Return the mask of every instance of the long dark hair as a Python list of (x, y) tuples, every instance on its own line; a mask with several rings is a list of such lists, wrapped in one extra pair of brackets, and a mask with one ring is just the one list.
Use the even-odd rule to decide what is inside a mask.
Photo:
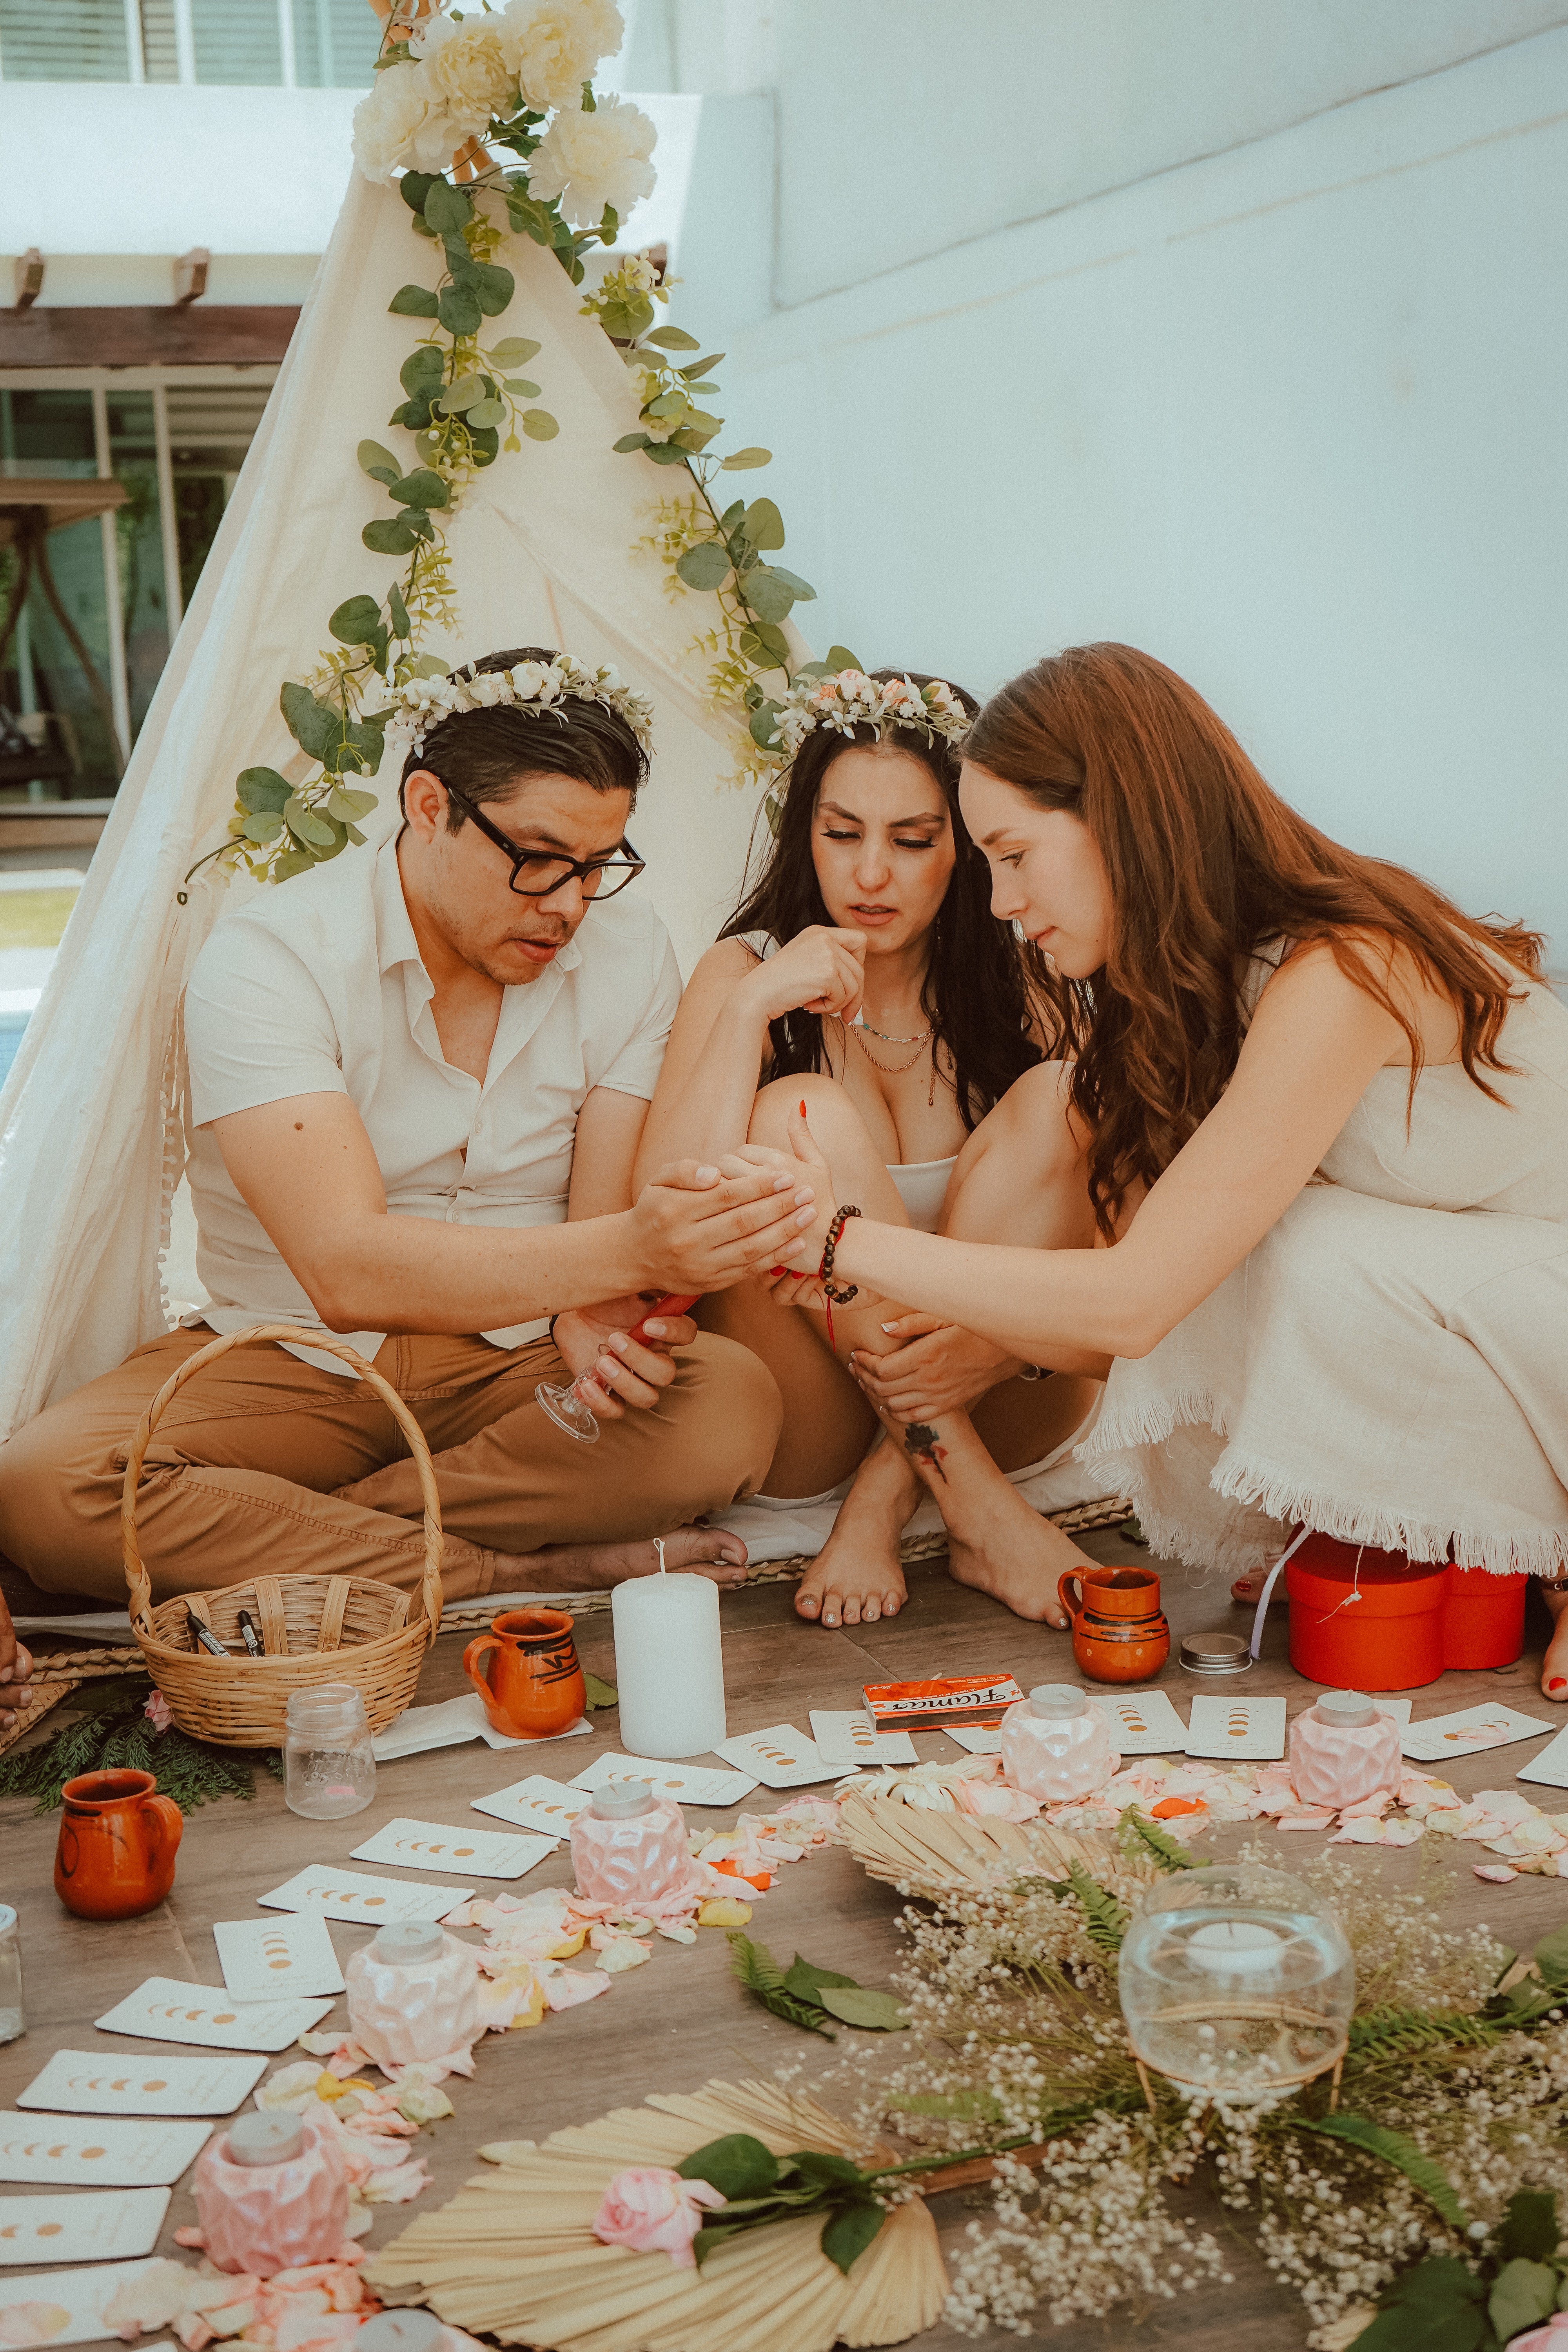
[[(916, 730), (899, 729), (890, 740), (928, 766), (942, 791), (954, 839), (955, 865), (934, 926), (921, 1003), (925, 1016), (951, 1058), (957, 1105), (965, 1130), (972, 1130), (1021, 1075), (1043, 1058), (1031, 1029), (1032, 987), (1046, 977), (1043, 961), (1016, 944), (1009, 929), (991, 915), (989, 869), (963, 824), (958, 800), (960, 754), (941, 736), (930, 742)], [(811, 855), (814, 819), (826, 776), (836, 757), (855, 744), (874, 745), (879, 738), (873, 725), (859, 724), (849, 737), (822, 727), (806, 735), (782, 789), (782, 815), (763, 872), (721, 936), (765, 931), (784, 945), (811, 925), (831, 925)], [(774, 1076), (818, 1073), (826, 1066), (822, 1016), (795, 1010), (769, 1024)], [(937, 682), (921, 673), (880, 669), (868, 674), (879, 683), (907, 677), (918, 688)], [(962, 688), (952, 688), (973, 718), (979, 706)]]
[(1072, 1100), (1092, 1137), (1088, 1174), (1098, 1221), (1108, 1235), (1130, 1185), (1154, 1183), (1217, 1102), (1235, 1069), (1246, 1032), (1236, 964), (1274, 938), (1327, 943), (1342, 972), (1397, 1021), (1409, 1044), (1411, 1097), (1423, 1061), (1420, 1032), (1356, 945), (1368, 932), (1408, 951), (1428, 983), (1455, 1005), (1463, 1068), (1483, 1094), (1502, 1100), (1480, 1073), (1507, 1068), (1497, 1049), (1512, 992), (1507, 971), (1536, 978), (1543, 940), (1517, 922), (1470, 918), (1426, 881), (1397, 866), (1350, 851), (1311, 826), (1271, 790), (1229, 730), (1191, 686), (1155, 659), (1124, 645), (1107, 643), (1071, 648), (1039, 662), (993, 696), (964, 742), (963, 759), (1016, 788), (1038, 809), (1069, 811), (1087, 825), (1105, 863), (1112, 905), (1111, 940), (1103, 971), (1083, 981), (1051, 977), (1047, 985), (1071, 1072)]

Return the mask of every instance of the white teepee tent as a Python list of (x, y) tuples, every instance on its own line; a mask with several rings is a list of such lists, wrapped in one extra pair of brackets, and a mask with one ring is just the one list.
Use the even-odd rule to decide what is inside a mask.
[[(383, 492), (356, 467), (356, 442), (385, 436), (412, 322), (387, 313), (389, 297), (426, 258), (399, 194), (355, 178), (118, 796), (115, 807), (0, 1105), (0, 1436), (166, 1328), (158, 1266), (184, 1156), (176, 1109), (179, 1003), (189, 965), (225, 900), (222, 884), (206, 877), (178, 905), (182, 876), (223, 838), (238, 770), (256, 763), (305, 774), (278, 711), (279, 686), (316, 667), (329, 614), (350, 593), (384, 590), (389, 561), (364, 551), (361, 528), (386, 509)], [(530, 369), (562, 431), (481, 473), (448, 528), (461, 614), (451, 640), (426, 647), (455, 663), (501, 646), (535, 642), (616, 666), (656, 704), (656, 769), (633, 829), (652, 894), (688, 970), (714, 931), (741, 877), (755, 797), (729, 789), (731, 723), (710, 711), (690, 642), (704, 617), (700, 601), (670, 600), (658, 559), (630, 553), (659, 494), (685, 478), (612, 448), (637, 418), (618, 359), (551, 254), (520, 237), (506, 254), (518, 290), (494, 333), (528, 333), (542, 345)], [(364, 828), (378, 839), (395, 819), (395, 779), (382, 775), (382, 808)]]

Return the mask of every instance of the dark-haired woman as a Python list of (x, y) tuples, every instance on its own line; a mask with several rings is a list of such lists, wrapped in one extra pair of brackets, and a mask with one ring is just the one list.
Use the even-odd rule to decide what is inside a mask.
[[(992, 867), (993, 907), (1051, 958), (1059, 1058), (1025, 1076), (962, 1154), (949, 1199), (989, 1174), (1015, 1198), (1020, 1231), (1076, 1199), (1112, 1247), (978, 1249), (857, 1217), (836, 1238), (832, 1279), (951, 1317), (1042, 1363), (1110, 1370), (1104, 1408), (1084, 1453), (1134, 1503), (1154, 1545), (1210, 1570), (1255, 1570), (1281, 1549), (1292, 1523), (1410, 1557), (1560, 1579), (1568, 1564), (1568, 1011), (1540, 980), (1538, 937), (1515, 924), (1472, 919), (1413, 873), (1345, 850), (1305, 823), (1270, 791), (1216, 714), (1171, 670), (1127, 646), (1101, 644), (1045, 660), (993, 698), (964, 744), (963, 814)], [(922, 1475), (942, 1477), (950, 1522), (985, 1485), (973, 1429), (951, 1413), (922, 1439)], [(1568, 1699), (1568, 1621), (1542, 1675), (1548, 1697)], [(790, 1263), (815, 1273), (835, 1224), (826, 1211)], [(831, 1168), (796, 1117), (796, 1156)], [(852, 1204), (855, 1193), (832, 1170), (816, 1191)]]
[[(943, 681), (911, 674), (847, 672), (801, 684), (784, 703), (781, 733), (791, 760), (779, 830), (760, 880), (696, 971), (681, 1003), (639, 1154), (638, 1177), (673, 1158), (710, 1160), (746, 1143), (786, 1148), (790, 1110), (804, 1100), (839, 1171), (851, 1171), (868, 1213), (912, 1229), (994, 1238), (996, 1226), (950, 1213), (949, 1180), (966, 1139), (1041, 1054), (1030, 982), (1044, 970), (989, 913), (987, 874), (959, 812), (957, 748), (976, 705)], [(705, 1328), (744, 1341), (769, 1365), (785, 1397), (784, 1432), (763, 1491), (768, 1498), (842, 1499), (832, 1537), (795, 1596), (800, 1614), (832, 1627), (893, 1613), (904, 1600), (899, 1535), (922, 1497), (920, 1483), (900, 1448), (874, 1445), (880, 1403), (920, 1389), (975, 1411), (990, 1492), (986, 1527), (972, 1522), (949, 1554), (954, 1573), (971, 1583), (1041, 1596), (1039, 1613), (1057, 1617), (1056, 1574), (1084, 1562), (1076, 1546), (1031, 1509), (1004, 1472), (1018, 1476), (1067, 1450), (1093, 1412), (1096, 1386), (1072, 1378), (1041, 1383), (1032, 1366), (943, 1317), (836, 1308), (831, 1332), (818, 1310), (780, 1313), (764, 1288), (750, 1283), (700, 1309)]]

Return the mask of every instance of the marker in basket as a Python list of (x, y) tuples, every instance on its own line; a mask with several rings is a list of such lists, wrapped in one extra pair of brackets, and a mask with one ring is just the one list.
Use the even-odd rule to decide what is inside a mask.
[(198, 1617), (188, 1605), (186, 1611), (187, 1625), (194, 1647), (198, 1647), (216, 1657), (228, 1657), (231, 1654), (206, 1625)]
[(259, 1657), (265, 1655), (265, 1648), (248, 1611), (241, 1609), (238, 1613), (239, 1629), (247, 1651), (251, 1657)]

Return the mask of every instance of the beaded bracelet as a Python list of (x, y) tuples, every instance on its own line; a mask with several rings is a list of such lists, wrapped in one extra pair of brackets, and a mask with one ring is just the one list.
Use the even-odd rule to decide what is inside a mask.
[(845, 1205), (838, 1208), (830, 1224), (824, 1247), (819, 1274), (826, 1303), (826, 1322), (830, 1349), (835, 1346), (832, 1310), (834, 1304), (847, 1304), (858, 1295), (858, 1286), (852, 1284), (836, 1290), (831, 1283), (836, 1250), (846, 1223), (849, 1218), (861, 1216), (860, 1209), (852, 1205)]

